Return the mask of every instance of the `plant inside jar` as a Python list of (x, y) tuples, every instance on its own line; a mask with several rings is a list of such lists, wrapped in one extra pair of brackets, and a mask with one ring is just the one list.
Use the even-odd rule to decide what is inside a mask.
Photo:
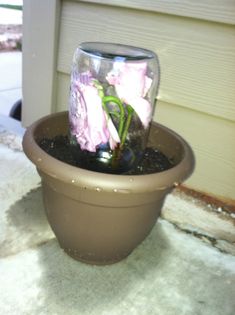
[(122, 173), (128, 171), (138, 163), (141, 159), (147, 138), (153, 110), (151, 103), (148, 99), (148, 92), (152, 84), (152, 80), (147, 74), (147, 63), (142, 61), (140, 62), (125, 62), (117, 61), (113, 63), (113, 69), (107, 73), (104, 82), (100, 82), (90, 71), (78, 72), (76, 68), (72, 70), (71, 79), (70, 102), (69, 116), (71, 139), (71, 143), (74, 147), (74, 152), (79, 165), (84, 168), (97, 171), (111, 173)]

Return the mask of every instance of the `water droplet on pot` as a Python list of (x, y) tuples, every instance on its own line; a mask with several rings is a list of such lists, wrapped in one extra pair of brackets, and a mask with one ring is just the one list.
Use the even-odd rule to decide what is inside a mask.
[(97, 187), (94, 189), (98, 192), (101, 192), (102, 189), (98, 187)]
[(131, 191), (127, 189), (115, 189), (117, 188), (113, 189), (113, 192), (118, 193), (130, 193)]
[(131, 192), (129, 191), (131, 190), (126, 189), (119, 189), (118, 192), (126, 194)]
[(54, 178), (57, 178), (56, 174), (52, 173), (49, 173), (47, 174)]
[(72, 179), (71, 182), (74, 183), (75, 183), (75, 179)]
[(132, 182), (133, 182), (133, 178), (130, 178), (129, 181)]
[(161, 186), (163, 187), (160, 187), (156, 190), (164, 190), (168, 187), (166, 186)]
[(40, 158), (38, 158), (37, 161), (40, 162), (43, 160)]

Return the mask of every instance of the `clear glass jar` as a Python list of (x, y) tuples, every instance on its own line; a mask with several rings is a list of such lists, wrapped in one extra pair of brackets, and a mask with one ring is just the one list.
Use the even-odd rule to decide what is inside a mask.
[(159, 83), (160, 73), (158, 58), (154, 52), (140, 48), (118, 44), (95, 42), (84, 42), (75, 51), (72, 65), (69, 107), (70, 141), (79, 167), (100, 172), (119, 174), (127, 172), (139, 162), (146, 147), (150, 125), (154, 110)]

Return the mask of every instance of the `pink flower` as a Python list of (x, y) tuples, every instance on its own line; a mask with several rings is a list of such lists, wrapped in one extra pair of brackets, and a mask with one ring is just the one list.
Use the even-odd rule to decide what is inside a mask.
[(114, 85), (117, 94), (119, 98), (127, 104), (131, 105), (139, 117), (145, 128), (147, 128), (152, 116), (152, 107), (149, 101), (144, 98), (146, 95), (152, 83), (152, 79), (146, 75), (147, 69), (147, 63), (143, 62), (124, 62), (118, 61), (114, 63), (113, 70), (107, 74), (106, 78), (110, 85)]
[(112, 119), (107, 119), (107, 116), (102, 107), (102, 101), (99, 95), (98, 90), (93, 84), (92, 78), (89, 72), (86, 72), (79, 75), (75, 73), (72, 74), (70, 97), (70, 110), (69, 115), (72, 134), (75, 136), (82, 150), (87, 150), (94, 153), (99, 145), (109, 142), (111, 149), (114, 149), (117, 143), (120, 142), (119, 136), (115, 132), (115, 128), (111, 120)]

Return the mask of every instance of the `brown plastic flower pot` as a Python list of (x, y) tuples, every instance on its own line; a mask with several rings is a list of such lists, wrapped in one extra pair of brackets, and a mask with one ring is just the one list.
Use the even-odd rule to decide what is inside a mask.
[(156, 123), (152, 123), (149, 140), (149, 145), (159, 149), (169, 158), (174, 161), (175, 166), (167, 171), (146, 175), (114, 175), (95, 172), (75, 167), (62, 162), (50, 156), (39, 147), (38, 143), (44, 137), (51, 138), (57, 135), (66, 135), (68, 131), (68, 113), (64, 112), (47, 116), (36, 122), (27, 129), (23, 141), (24, 151), (30, 160), (35, 164), (42, 179), (43, 197), (48, 220), (63, 250), (77, 260), (93, 264), (110, 264), (121, 260), (130, 254), (146, 237), (150, 232), (159, 216), (166, 196), (173, 188), (175, 184), (181, 183), (192, 173), (194, 166), (194, 158), (191, 148), (179, 135), (167, 128)]

